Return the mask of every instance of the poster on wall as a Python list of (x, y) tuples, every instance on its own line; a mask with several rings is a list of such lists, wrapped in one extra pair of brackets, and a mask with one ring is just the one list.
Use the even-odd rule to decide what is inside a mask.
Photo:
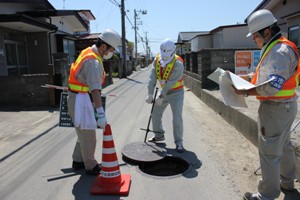
[(260, 52), (262, 51), (258, 50), (255, 50), (251, 53), (253, 53), (253, 68), (254, 72), (253, 70), (254, 73), (256, 69), (257, 64), (258, 65), (260, 58)]
[(256, 50), (254, 51), (236, 51), (235, 54), (235, 74), (238, 75), (245, 75), (255, 71), (257, 65), (259, 61), (260, 55), (260, 50)]

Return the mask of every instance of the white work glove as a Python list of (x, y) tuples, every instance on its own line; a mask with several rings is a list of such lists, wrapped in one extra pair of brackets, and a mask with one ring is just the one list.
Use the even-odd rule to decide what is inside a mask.
[(150, 94), (146, 97), (145, 101), (146, 103), (151, 104), (152, 104), (153, 100), (153, 95), (150, 95)]
[(97, 125), (105, 131), (105, 129), (107, 122), (105, 115), (105, 113), (103, 107), (100, 107), (96, 109), (97, 113)]
[(156, 104), (160, 106), (162, 105), (164, 99), (161, 95), (159, 96), (155, 99), (155, 104)]

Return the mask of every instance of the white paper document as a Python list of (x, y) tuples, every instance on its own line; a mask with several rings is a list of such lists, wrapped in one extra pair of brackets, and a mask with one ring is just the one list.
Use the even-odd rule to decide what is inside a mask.
[(225, 73), (229, 73), (229, 75), (233, 85), (234, 85), (236, 89), (241, 90), (247, 90), (258, 87), (259, 86), (263, 85), (275, 79), (275, 77), (273, 77), (270, 79), (260, 84), (256, 85), (253, 84), (240, 77), (229, 71), (225, 71)]
[(209, 79), (219, 84), (219, 79), (220, 75), (224, 74), (225, 70), (221, 69), (222, 68), (217, 68), (214, 72), (207, 77)]
[(228, 106), (239, 107), (248, 107), (245, 101), (245, 99), (243, 95), (237, 95), (234, 90), (231, 79), (229, 78), (227, 72), (219, 77), (219, 82), (220, 92), (223, 98), (223, 100), (224, 104)]
[(225, 71), (221, 68), (217, 68), (214, 72), (207, 77), (208, 78), (219, 84), (220, 88), (221, 96), (222, 94), (224, 104), (228, 106), (239, 107), (247, 107), (244, 96), (240, 95), (237, 95), (234, 90), (233, 85), (236, 89), (241, 90), (248, 90), (265, 84), (273, 80), (275, 78), (274, 77), (258, 85), (254, 85), (240, 77), (229, 71)]

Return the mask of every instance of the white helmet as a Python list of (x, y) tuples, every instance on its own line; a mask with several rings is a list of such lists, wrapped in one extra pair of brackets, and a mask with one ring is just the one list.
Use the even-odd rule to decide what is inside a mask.
[(176, 47), (174, 43), (175, 42), (173, 42), (169, 39), (168, 38), (164, 40), (161, 43), (160, 48), (161, 58), (165, 61), (167, 61), (171, 59), (175, 56)]
[(121, 38), (119, 34), (115, 31), (111, 29), (108, 29), (106, 30), (102, 33), (99, 35), (99, 38), (111, 46), (116, 50), (117, 50), (119, 45), (120, 45), (121, 41)]
[(249, 30), (249, 32), (247, 35), (247, 37), (251, 36), (252, 34), (261, 30), (269, 26), (270, 26), (276, 22), (278, 22), (277, 21), (273, 15), (269, 10), (263, 9), (261, 10), (259, 10), (253, 13), (248, 17), (247, 22)]

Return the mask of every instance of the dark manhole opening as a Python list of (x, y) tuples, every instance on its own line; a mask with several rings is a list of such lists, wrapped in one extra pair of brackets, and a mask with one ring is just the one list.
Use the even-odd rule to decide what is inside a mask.
[(157, 176), (161, 176), (163, 177), (168, 176), (172, 176), (181, 174), (188, 170), (189, 166), (188, 162), (180, 158), (176, 157), (166, 156), (166, 157), (160, 160), (151, 162), (147, 162), (139, 164), (139, 169), (143, 172), (149, 175)]

